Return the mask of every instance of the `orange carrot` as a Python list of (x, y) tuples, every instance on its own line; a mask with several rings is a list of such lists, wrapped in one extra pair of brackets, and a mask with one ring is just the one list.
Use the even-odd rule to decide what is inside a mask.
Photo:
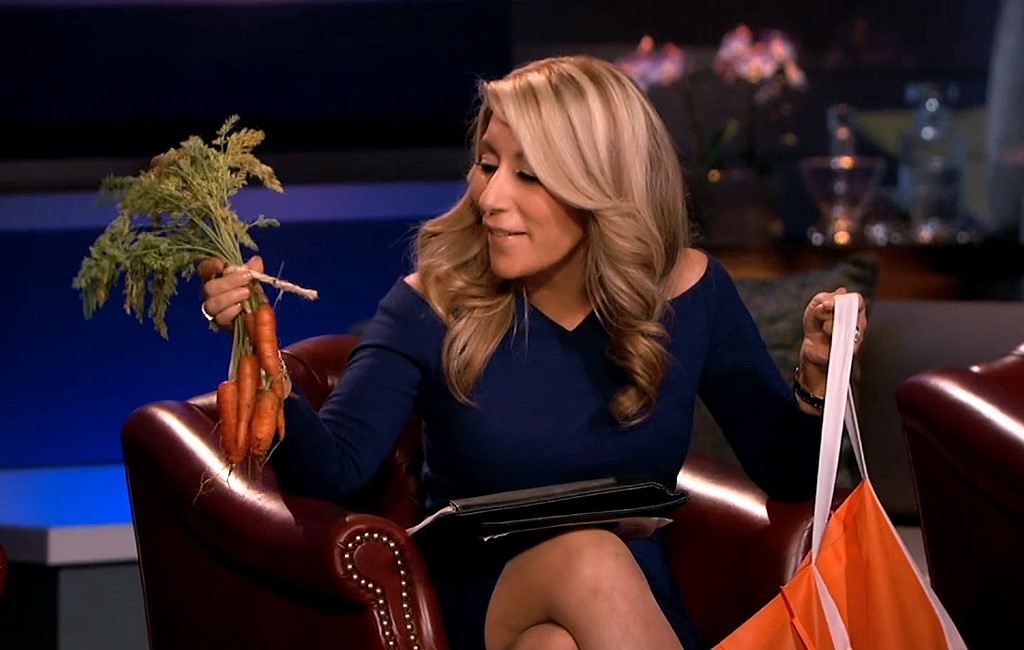
[(271, 381), (271, 388), (275, 394), (279, 399), (279, 406), (276, 421), (278, 437), (279, 442), (284, 439), (285, 435), (284, 400), (286, 396), (285, 392), (284, 377), (278, 377)]
[(220, 417), (220, 439), (221, 447), (229, 463), (234, 464), (242, 460), (247, 450), (238, 444), (237, 432), (238, 422), (238, 385), (236, 380), (225, 380), (218, 386), (216, 398), (218, 410)]
[(257, 399), (257, 393), (260, 383), (260, 373), (258, 356), (249, 354), (240, 357), (237, 375), (238, 391), (239, 397), (238, 401), (237, 432), (236, 439), (238, 447), (243, 450), (249, 449), (250, 423)]
[(255, 325), (253, 337), (253, 341), (256, 353), (259, 355), (261, 367), (268, 377), (272, 380), (282, 375), (283, 371), (280, 354), (276, 326), (276, 319), (274, 311), (269, 303), (260, 303), (255, 311)]
[(276, 414), (276, 428), (279, 435), (279, 439), (283, 440), (285, 433), (283, 402), (286, 396), (283, 363), (281, 358), (277, 333), (275, 312), (269, 303), (260, 303), (254, 313), (255, 326), (252, 331), (255, 350), (260, 359), (261, 367), (270, 380), (270, 387), (278, 398), (279, 407)]
[(280, 409), (280, 401), (277, 395), (270, 389), (261, 388), (258, 392), (255, 406), (249, 426), (249, 452), (258, 458), (265, 457), (272, 442), (277, 423), (277, 414)]

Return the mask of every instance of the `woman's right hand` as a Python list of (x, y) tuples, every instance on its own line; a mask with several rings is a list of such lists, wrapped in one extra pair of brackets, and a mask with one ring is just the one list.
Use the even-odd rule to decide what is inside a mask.
[(213, 317), (213, 321), (222, 328), (230, 327), (235, 318), (242, 310), (241, 303), (250, 297), (252, 289), (250, 271), (263, 272), (264, 268), (261, 257), (257, 255), (252, 257), (245, 266), (226, 266), (223, 260), (216, 258), (208, 258), (199, 263), (198, 269), (202, 282), (202, 288), (204, 299), (202, 306), (203, 311)]

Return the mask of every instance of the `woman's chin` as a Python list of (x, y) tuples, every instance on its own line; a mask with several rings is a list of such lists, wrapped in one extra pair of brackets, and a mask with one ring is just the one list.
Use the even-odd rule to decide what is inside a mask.
[(521, 278), (523, 274), (519, 269), (511, 267), (507, 265), (497, 264), (492, 263), (490, 266), (492, 273), (499, 278), (503, 280), (510, 281)]

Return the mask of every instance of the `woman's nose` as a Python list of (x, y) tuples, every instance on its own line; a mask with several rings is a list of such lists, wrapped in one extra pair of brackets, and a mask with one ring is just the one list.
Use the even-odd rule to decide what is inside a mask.
[(509, 202), (511, 184), (504, 171), (500, 168), (489, 176), (484, 178), (477, 202), (480, 209), (484, 214), (502, 211), (507, 208)]

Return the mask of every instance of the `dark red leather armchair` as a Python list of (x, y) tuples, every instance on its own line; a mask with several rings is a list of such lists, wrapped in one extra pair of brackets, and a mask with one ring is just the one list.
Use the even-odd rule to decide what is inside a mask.
[(970, 367), (944, 367), (921, 372), (902, 383), (896, 393), (897, 406), (903, 421), (931, 584), (971, 649), (1024, 647), (1024, 630), (1018, 622), (1024, 607), (1024, 594), (1019, 587), (1024, 581), (1024, 517), (1024, 344), (1002, 358)]
[[(419, 421), (411, 421), (394, 454), (365, 493), (343, 505), (282, 494), (269, 467), (227, 472), (217, 450), (215, 398), (210, 393), (185, 402), (162, 401), (138, 408), (125, 423), (122, 436), (143, 583), (151, 649), (202, 647), (388, 648), (443, 650), (448, 647), (432, 584), (419, 551), (404, 529), (420, 519), (419, 464)], [(742, 473), (709, 459), (693, 455), (680, 476), (693, 501), (678, 510), (668, 532), (672, 565), (687, 594), (697, 627), (708, 643), (716, 642), (758, 610), (788, 580), (808, 549), (811, 505), (770, 502)], [(293, 377), (316, 404), (324, 400), (340, 373), (357, 338), (340, 335), (309, 338), (287, 348), (283, 354)]]

